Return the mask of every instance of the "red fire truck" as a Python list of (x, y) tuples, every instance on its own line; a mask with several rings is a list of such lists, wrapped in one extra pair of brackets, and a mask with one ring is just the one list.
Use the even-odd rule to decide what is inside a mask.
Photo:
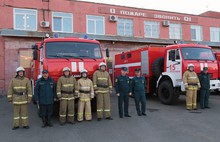
[(115, 55), (114, 77), (119, 76), (121, 67), (128, 67), (129, 70), (128, 75), (131, 79), (135, 75), (134, 68), (141, 68), (142, 74), (146, 79), (147, 83), (147, 93), (151, 94), (156, 93), (162, 103), (167, 104), (172, 104), (176, 102), (181, 92), (185, 91), (185, 88), (183, 84), (182, 78), (183, 74), (187, 69), (188, 64), (192, 63), (195, 67), (195, 71), (198, 75), (204, 67), (208, 67), (208, 70), (211, 75), (210, 86), (211, 90), (220, 89), (219, 70), (218, 64), (214, 55), (210, 47), (202, 45), (196, 44), (177, 44), (164, 47), (145, 47)]
[[(33, 88), (37, 79), (41, 77), (42, 75), (42, 70), (47, 69), (49, 73), (50, 77), (52, 77), (56, 83), (58, 79), (62, 74), (62, 69), (65, 67), (69, 67), (71, 70), (72, 75), (77, 79), (80, 77), (80, 72), (83, 68), (84, 69), (88, 70), (89, 78), (91, 78), (93, 74), (98, 68), (99, 64), (102, 62), (106, 62), (102, 54), (102, 50), (99, 42), (95, 40), (84, 39), (80, 38), (47, 38), (42, 41), (43, 42), (38, 42), (34, 45), (32, 46), (33, 52), (33, 59), (34, 59), (32, 71), (32, 82)], [(107, 57), (108, 55), (108, 51), (106, 55)], [(95, 101), (91, 103), (95, 103)]]

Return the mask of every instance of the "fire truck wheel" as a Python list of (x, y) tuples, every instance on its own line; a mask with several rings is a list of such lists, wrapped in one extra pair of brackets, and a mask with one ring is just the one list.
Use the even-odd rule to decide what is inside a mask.
[(165, 58), (162, 57), (158, 58), (153, 62), (152, 67), (152, 71), (154, 76), (158, 78), (164, 70), (164, 59)]
[(170, 105), (173, 104), (176, 97), (175, 96), (174, 89), (170, 81), (164, 81), (159, 85), (158, 92), (158, 96), (160, 101), (164, 104)]

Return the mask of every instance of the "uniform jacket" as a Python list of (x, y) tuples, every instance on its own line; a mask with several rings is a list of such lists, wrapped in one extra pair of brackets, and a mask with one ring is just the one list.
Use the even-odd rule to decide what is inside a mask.
[(54, 100), (54, 99), (56, 96), (55, 83), (53, 79), (49, 77), (48, 78), (46, 81), (42, 76), (41, 78), (37, 80), (36, 86), (34, 92), (35, 100), (39, 102), (39, 104), (45, 105), (52, 104), (53, 104)]
[(76, 79), (72, 76), (67, 77), (63, 76), (62, 76), (58, 79), (57, 86), (57, 97), (63, 99), (74, 99), (74, 96), (73, 96), (75, 92), (75, 89), (77, 84)]
[(201, 85), (201, 89), (210, 89), (210, 74), (209, 73), (205, 74), (206, 73), (202, 72), (201, 73), (199, 76), (200, 83)]
[(8, 93), (7, 95), (8, 101), (13, 103), (14, 104), (26, 104), (31, 101), (32, 96), (32, 92), (30, 80), (29, 79), (25, 77), (21, 77), (17, 76), (18, 77), (13, 78), (9, 84)]
[(130, 81), (129, 77), (125, 75), (125, 76), (120, 75), (116, 78), (115, 83), (115, 87), (116, 93), (127, 93), (131, 92), (131, 88)]
[(94, 72), (93, 77), (93, 81), (94, 89), (98, 91), (96, 92), (100, 92), (105, 91), (111, 89), (112, 89), (112, 84), (111, 79), (108, 72), (106, 71), (105, 71), (98, 70)]
[(145, 94), (146, 90), (145, 92), (146, 88), (145, 90), (146, 86), (146, 82), (145, 78), (141, 76), (139, 77), (136, 76), (132, 79), (131, 83), (132, 89), (132, 93), (136, 94), (134, 93), (137, 92), (144, 92)]
[(79, 97), (81, 101), (86, 101), (91, 99), (89, 98), (94, 98), (94, 90), (92, 81), (88, 78), (82, 78), (78, 80), (77, 83), (77, 90), (79, 93)]
[[(192, 89), (190, 88), (195, 89), (201, 88), (200, 87), (200, 83), (197, 75), (194, 71), (190, 71), (188, 70), (184, 72), (183, 77), (183, 82), (185, 86), (188, 86), (187, 89)], [(191, 85), (191, 84), (195, 84), (196, 85)]]

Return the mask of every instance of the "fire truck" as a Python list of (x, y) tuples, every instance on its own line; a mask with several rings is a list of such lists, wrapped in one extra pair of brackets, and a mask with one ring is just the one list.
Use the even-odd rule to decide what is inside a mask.
[[(80, 78), (80, 72), (83, 68), (84, 69), (88, 70), (88, 76), (91, 80), (93, 74), (98, 68), (98, 67), (101, 62), (106, 62), (103, 56), (101, 47), (99, 42), (95, 40), (86, 39), (82, 38), (47, 38), (42, 41), (43, 42), (38, 42), (32, 46), (33, 52), (33, 59), (34, 59), (32, 67), (32, 84), (33, 88), (36, 81), (36, 80), (42, 76), (42, 72), (44, 69), (48, 70), (49, 74), (49, 76), (53, 78), (56, 82), (61, 75), (62, 77), (62, 70), (64, 67), (68, 67), (71, 69), (71, 73), (76, 79)], [(107, 52), (106, 56), (109, 56), (108, 50), (106, 50)]]
[(154, 94), (158, 95), (159, 99), (162, 103), (170, 105), (176, 103), (178, 99), (180, 94), (184, 94), (185, 88), (182, 79), (183, 74), (187, 69), (188, 64), (192, 64), (195, 66), (194, 71), (199, 75), (204, 67), (208, 67), (208, 72), (211, 74), (210, 87), (211, 90), (216, 90), (220, 89), (219, 70), (219, 66), (215, 57), (210, 47), (204, 45), (194, 44), (176, 44), (163, 47), (155, 47), (151, 46), (147, 47), (143, 47), (138, 49), (125, 52), (115, 55), (115, 59), (114, 74), (115, 77), (119, 75), (122, 67), (128, 67), (128, 76), (131, 78), (135, 76), (135, 68), (141, 68), (142, 74), (146, 79), (147, 83), (146, 89), (148, 94)]

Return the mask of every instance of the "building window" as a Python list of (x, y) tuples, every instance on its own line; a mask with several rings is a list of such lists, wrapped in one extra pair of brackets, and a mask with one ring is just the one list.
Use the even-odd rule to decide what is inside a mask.
[(210, 41), (215, 42), (220, 42), (220, 28), (214, 27), (210, 27)]
[(200, 26), (191, 25), (191, 40), (194, 41), (202, 41), (202, 27)]
[(181, 39), (182, 37), (182, 33), (181, 24), (176, 24), (170, 23), (169, 28), (169, 38), (172, 39)]
[(57, 12), (53, 12), (52, 15), (52, 19), (53, 23), (52, 26), (53, 32), (59, 32), (72, 33), (73, 31), (73, 17), (72, 13), (65, 13)]
[(117, 34), (121, 36), (133, 36), (133, 20), (127, 19), (123, 19), (119, 18), (117, 22)]
[(87, 33), (89, 34), (104, 35), (105, 33), (105, 20), (103, 16), (99, 16), (87, 15)]
[(14, 11), (14, 29), (19, 30), (36, 31), (37, 31), (37, 11), (35, 10), (28, 9), (24, 9), (14, 8), (13, 13)]
[(144, 23), (145, 37), (152, 38), (159, 38), (159, 22), (155, 22), (145, 21)]

